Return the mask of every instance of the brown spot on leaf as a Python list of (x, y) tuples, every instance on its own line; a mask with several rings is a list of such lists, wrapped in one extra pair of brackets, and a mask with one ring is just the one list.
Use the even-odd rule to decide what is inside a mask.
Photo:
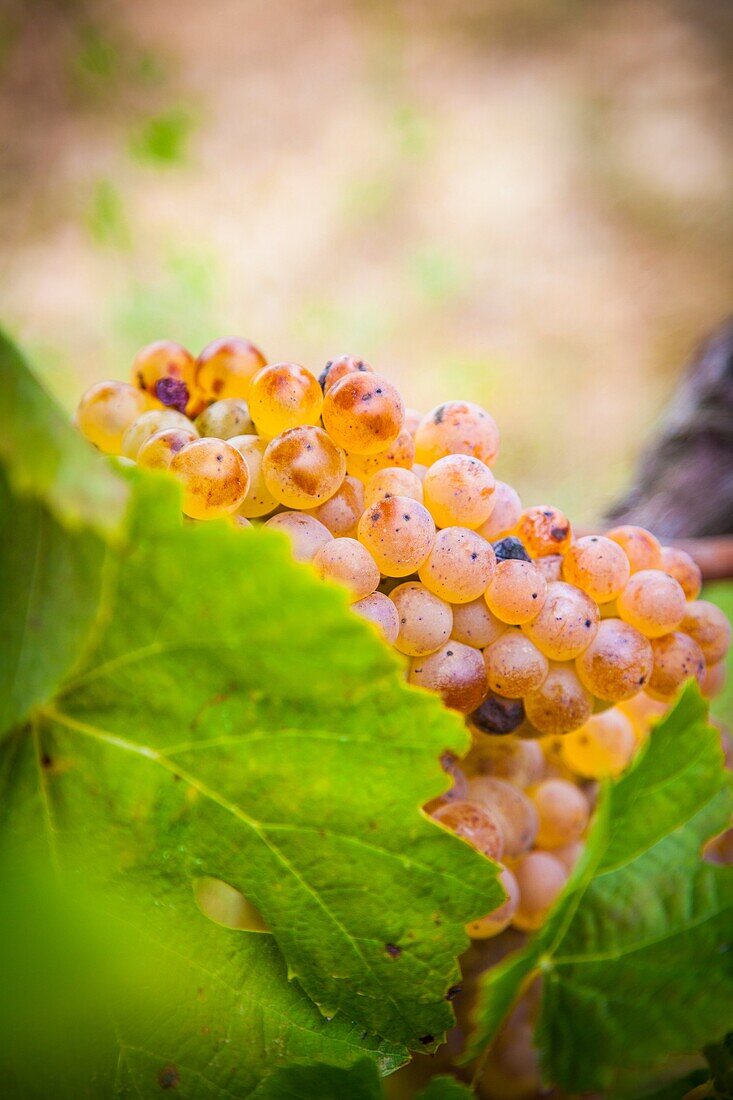
[(177, 1088), (180, 1082), (180, 1075), (175, 1065), (167, 1065), (161, 1069), (157, 1076), (158, 1083), (161, 1089), (166, 1090)]
[(402, 953), (402, 948), (392, 943), (385, 943), (385, 949), (386, 953), (392, 958), (395, 959), (400, 957)]

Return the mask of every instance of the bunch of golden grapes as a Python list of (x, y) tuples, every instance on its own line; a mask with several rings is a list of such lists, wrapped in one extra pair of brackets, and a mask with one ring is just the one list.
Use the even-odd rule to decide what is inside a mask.
[(83, 395), (76, 417), (80, 430), (99, 449), (151, 469), (166, 469), (182, 483), (184, 514), (195, 521), (226, 517), (245, 529), (255, 520), (288, 536), (295, 558), (348, 591), (352, 607), (406, 657), (409, 683), (439, 694), (447, 706), (464, 714), (474, 743), (466, 758), (445, 760), (454, 787), (428, 808), (434, 819), (501, 864), (506, 901), (468, 929), (474, 939), (494, 936), (510, 925), (526, 931), (539, 927), (582, 851), (598, 778), (620, 775), (686, 680), (696, 678), (708, 698), (721, 690), (731, 627), (718, 607), (700, 598), (701, 572), (688, 553), (661, 545), (651, 532), (630, 525), (578, 538), (560, 509), (545, 504), (524, 508), (515, 489), (491, 472), (499, 451), (498, 427), (489, 412), (468, 401), (448, 401), (424, 415), (406, 408), (396, 387), (362, 360), (348, 355), (328, 362), (320, 377), (293, 363), (268, 364), (260, 351), (247, 340), (228, 338), (211, 343), (196, 359), (180, 345), (164, 340), (141, 349), (132, 366), (132, 382), (100, 382)]

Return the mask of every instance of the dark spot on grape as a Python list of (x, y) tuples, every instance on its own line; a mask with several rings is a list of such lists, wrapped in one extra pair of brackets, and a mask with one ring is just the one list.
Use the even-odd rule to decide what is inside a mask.
[(447, 650), (446, 654), (448, 657), (452, 657), (454, 655), (454, 651)]
[(497, 560), (519, 560), (531, 562), (531, 558), (520, 539), (514, 536), (509, 536), (492, 544)]
[(428, 1045), (434, 1042), (434, 1036), (428, 1034), (420, 1037), (419, 1042), (424, 1045)]
[(433, 422), (436, 424), (442, 424), (445, 414), (446, 406), (441, 404), (435, 411), (433, 418)]
[(531, 598), (533, 599), (537, 599), (538, 597), (538, 592), (537, 594), (536, 592), (531, 594)]
[(224, 387), (224, 379), (218, 378), (212, 383), (212, 388), (215, 394), (218, 395), (221, 393)]
[(400, 957), (402, 953), (402, 948), (392, 943), (385, 943), (385, 949), (386, 953), (392, 958), (395, 959)]
[(590, 619), (586, 619), (584, 624), (585, 628), (590, 628), (592, 624)]
[(409, 522), (411, 518), (411, 517), (409, 513), (405, 513), (404, 512), (403, 517), (404, 520)]
[(505, 735), (514, 732), (522, 723), (524, 719), (524, 706), (521, 699), (508, 699), (501, 696), (489, 693), (484, 701), (470, 716), (470, 721), (483, 733)]
[(364, 393), (361, 398), (362, 402), (367, 402), (371, 401), (373, 397), (373, 393)]
[(159, 1072), (157, 1076), (158, 1085), (161, 1089), (166, 1090), (177, 1088), (180, 1082), (180, 1075), (175, 1065), (165, 1065)]
[(449, 1002), (454, 1000), (462, 991), (462, 985), (458, 984), (450, 987), (446, 993), (445, 998)]
[(567, 525), (563, 526), (553, 526), (550, 531), (551, 538), (556, 541), (561, 542), (566, 538), (569, 529)]
[(165, 377), (157, 381), (155, 385), (155, 395), (164, 406), (175, 409), (181, 413), (185, 412), (189, 399), (189, 393), (187, 385), (183, 380), (169, 377)]
[(478, 553), (474, 551), (474, 552), (471, 553), (471, 560), (475, 562), (478, 558)]
[(378, 395), (382, 395), (383, 391), (381, 388), (377, 388), (374, 392)]
[(325, 385), (330, 371), (333, 365), (333, 361), (328, 361), (325, 366), (323, 370), (319, 376), (318, 381), (321, 389), (325, 391)]

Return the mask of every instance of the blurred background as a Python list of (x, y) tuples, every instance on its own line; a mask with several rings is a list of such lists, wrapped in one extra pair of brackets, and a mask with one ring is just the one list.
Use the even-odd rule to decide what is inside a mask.
[(298, 360), (316, 371), (333, 355), (352, 351), (399, 381), (409, 405), (424, 409), (452, 396), (478, 400), (497, 416), (504, 438), (496, 473), (518, 487), (526, 503), (557, 503), (580, 524), (591, 523), (627, 483), (636, 457), (695, 343), (730, 310), (733, 292), (733, 10), (730, 0), (491, 0), (411, 0), (118, 0), (0, 0), (0, 315), (68, 409), (92, 380), (126, 375), (135, 349), (151, 339), (170, 336), (196, 351), (217, 335), (251, 337), (271, 360)]

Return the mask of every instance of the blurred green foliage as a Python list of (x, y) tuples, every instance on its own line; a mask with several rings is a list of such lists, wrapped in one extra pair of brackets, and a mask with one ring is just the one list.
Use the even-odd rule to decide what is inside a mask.
[(130, 137), (130, 149), (133, 156), (141, 162), (155, 166), (178, 166), (184, 163), (188, 156), (190, 140), (196, 126), (196, 121), (192, 112), (187, 108), (179, 105), (171, 107), (141, 122)]

